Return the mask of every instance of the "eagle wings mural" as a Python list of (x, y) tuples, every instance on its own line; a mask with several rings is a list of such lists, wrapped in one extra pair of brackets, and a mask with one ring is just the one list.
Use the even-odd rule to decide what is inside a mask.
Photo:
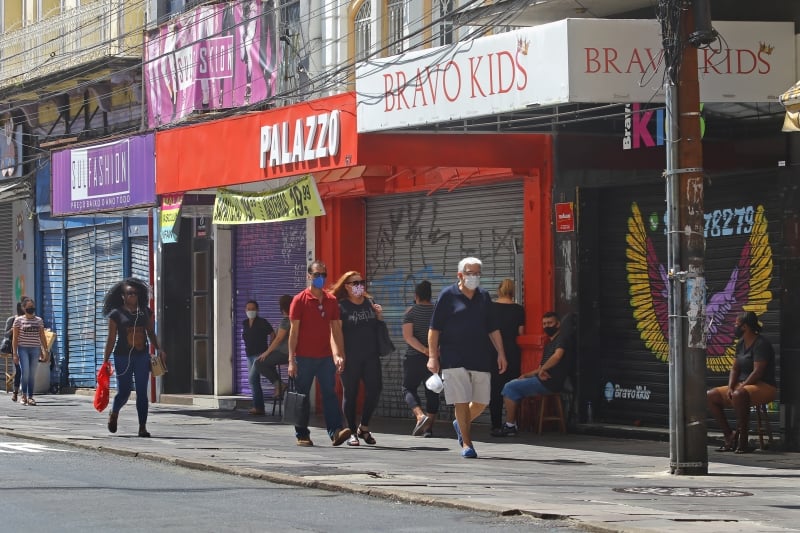
[[(743, 247), (738, 260), (724, 288), (710, 296), (706, 305), (707, 367), (714, 372), (727, 372), (731, 368), (735, 351), (734, 326), (736, 315), (743, 311), (752, 311), (759, 315), (764, 313), (772, 297), (769, 287), (773, 265), (771, 249), (768, 242), (767, 225), (763, 206), (758, 206), (753, 215), (753, 223), (748, 240)], [(632, 206), (632, 213), (628, 220), (628, 232), (626, 236), (626, 266), (634, 318), (642, 340), (658, 359), (666, 362), (668, 358), (668, 307), (669, 281), (666, 266), (659, 261), (652, 240), (648, 235), (638, 205), (634, 202)]]

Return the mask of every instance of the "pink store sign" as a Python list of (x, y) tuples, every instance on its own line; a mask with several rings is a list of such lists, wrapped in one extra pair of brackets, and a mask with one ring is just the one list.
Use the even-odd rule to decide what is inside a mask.
[(265, 100), (275, 95), (277, 86), (278, 48), (274, 1), (240, 0), (239, 1), (202, 6), (177, 17), (146, 35), (144, 65), (148, 126), (152, 128), (181, 120), (196, 111), (239, 107)]
[[(664, 67), (660, 25), (654, 20), (565, 19), (560, 21), (437, 48), (366, 61), (357, 65), (356, 88), (359, 132), (376, 131), (498, 114), (534, 107), (568, 103), (612, 103), (663, 102)], [(724, 38), (721, 45), (698, 50), (701, 102), (777, 102), (779, 94), (794, 82), (795, 45), (793, 22), (715, 22), (714, 26)]]

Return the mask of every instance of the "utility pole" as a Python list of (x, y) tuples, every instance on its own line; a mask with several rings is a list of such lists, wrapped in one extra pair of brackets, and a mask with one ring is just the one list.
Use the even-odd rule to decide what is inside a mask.
[(709, 4), (703, 1), (661, 0), (660, 7), (665, 58), (665, 95), (668, 126), (666, 138), (666, 190), (668, 219), (667, 254), (670, 284), (668, 307), (669, 315), (669, 374), (670, 472), (676, 475), (704, 475), (708, 473), (705, 383), (706, 368), (705, 321), (704, 225), (703, 206), (704, 180), (702, 164), (697, 50), (688, 43), (701, 32), (694, 31), (694, 10), (700, 3), (705, 10)]

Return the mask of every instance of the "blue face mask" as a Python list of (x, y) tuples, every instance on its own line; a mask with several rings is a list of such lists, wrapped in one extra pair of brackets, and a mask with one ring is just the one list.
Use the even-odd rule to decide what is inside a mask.
[(312, 278), (312, 285), (314, 288), (321, 289), (324, 287), (325, 282), (325, 278), (320, 276), (321, 277), (316, 277)]

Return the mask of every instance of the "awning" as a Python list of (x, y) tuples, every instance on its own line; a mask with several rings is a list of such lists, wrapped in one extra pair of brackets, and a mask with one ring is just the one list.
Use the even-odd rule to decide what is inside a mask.
[(793, 132), (800, 131), (800, 80), (779, 96), (779, 100), (786, 109), (786, 113), (782, 130), (784, 132)]
[(28, 176), (11, 179), (5, 179), (0, 182), (0, 202), (4, 202), (28, 198), (32, 198), (32, 191), (31, 181)]

